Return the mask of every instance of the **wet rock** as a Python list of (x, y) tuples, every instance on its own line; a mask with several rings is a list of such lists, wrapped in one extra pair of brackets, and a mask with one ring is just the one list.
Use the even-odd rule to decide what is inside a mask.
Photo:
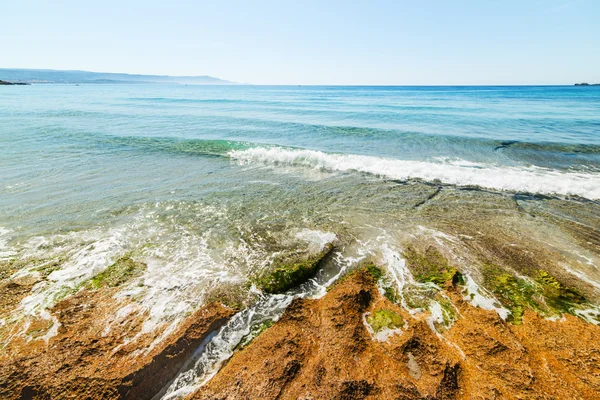
[(93, 277), (87, 284), (88, 288), (97, 289), (104, 286), (113, 287), (119, 286), (133, 278), (141, 276), (147, 267), (144, 263), (134, 261), (128, 255), (119, 259), (109, 266), (101, 273)]
[[(299, 299), (294, 301), (279, 320), (243, 349), (237, 352), (212, 380), (191, 395), (190, 399), (235, 399), (239, 398), (286, 399), (334, 398), (339, 399), (456, 399), (491, 398), (596, 398), (600, 387), (600, 328), (568, 314), (563, 321), (545, 320), (531, 310), (524, 310), (521, 325), (514, 325), (500, 318), (496, 312), (474, 307), (462, 297), (459, 286), (447, 285), (441, 290), (460, 316), (452, 327), (440, 334), (427, 323), (428, 314), (410, 314), (387, 299), (376, 287), (377, 278), (364, 268), (346, 276), (319, 300)], [(394, 324), (396, 314), (405, 324), (400, 334), (390, 336), (382, 342), (373, 339), (366, 324), (368, 315), (374, 315), (386, 309), (385, 319)]]
[(114, 290), (106, 289), (95, 291), (82, 290), (77, 294), (59, 302), (50, 312), (57, 317), (58, 331), (49, 341), (17, 339), (0, 355), (0, 399), (83, 399), (150, 399), (171, 380), (208, 334), (222, 326), (235, 311), (216, 303), (207, 305), (189, 317), (172, 333), (152, 346), (157, 338), (156, 334), (144, 334), (140, 329), (145, 316), (144, 312), (133, 313), (120, 323), (107, 329), (106, 321), (122, 303), (116, 303), (112, 296)]
[[(416, 382), (409, 376), (402, 350), (411, 334), (395, 336), (384, 343), (373, 340), (364, 322), (363, 313), (385, 309), (404, 319), (410, 319), (409, 314), (390, 302), (378, 292), (375, 279), (365, 268), (350, 275), (319, 300), (300, 299), (293, 302), (280, 319), (245, 348), (237, 353), (209, 383), (194, 394), (191, 398), (287, 398), (327, 398), (350, 399), (375, 398), (399, 398), (419, 393), (421, 397), (435, 394), (443, 377), (443, 368), (446, 364), (455, 365), (456, 361), (443, 356), (437, 376), (431, 376)], [(430, 340), (436, 337), (424, 323), (416, 323), (417, 329), (430, 336)], [(288, 370), (288, 365), (301, 366), (291, 379)], [(435, 346), (444, 347), (436, 339)], [(428, 368), (423, 374), (429, 374)]]
[(431, 282), (438, 285), (442, 285), (447, 282), (452, 282), (458, 273), (457, 269), (450, 265), (448, 260), (434, 247), (430, 246), (425, 252), (420, 252), (412, 246), (408, 246), (403, 253), (409, 267), (418, 280), (422, 282)]
[(328, 255), (333, 251), (333, 244), (327, 244), (320, 252), (315, 255), (311, 255), (305, 259), (294, 260), (281, 264), (257, 281), (258, 286), (268, 293), (282, 293), (310, 279), (322, 265)]

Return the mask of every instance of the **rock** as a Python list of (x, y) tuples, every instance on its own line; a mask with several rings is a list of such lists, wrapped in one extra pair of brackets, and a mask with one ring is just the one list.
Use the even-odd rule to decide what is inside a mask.
[[(172, 333), (151, 347), (157, 336), (141, 333), (141, 325), (145, 316), (144, 312), (133, 313), (121, 323), (106, 330), (108, 316), (124, 304), (115, 304), (112, 288), (94, 291), (84, 290), (58, 303), (52, 310), (52, 314), (57, 316), (59, 324), (58, 333), (46, 343), (42, 340), (14, 342), (0, 356), (0, 399), (46, 399), (53, 398), (70, 399), (95, 398), (112, 399), (150, 399), (170, 381), (208, 335), (220, 327), (234, 314), (234, 310), (216, 303), (208, 304), (189, 317)], [(46, 330), (42, 320), (39, 326)]]
[[(293, 302), (279, 320), (233, 356), (211, 381), (191, 395), (189, 399), (235, 399), (239, 398), (284, 399), (315, 399), (320, 398), (343, 399), (457, 399), (490, 398), (596, 398), (600, 390), (600, 328), (567, 314), (564, 321), (545, 320), (531, 310), (525, 311), (521, 325), (515, 325), (501, 319), (496, 312), (477, 308), (465, 301), (457, 285), (446, 285), (442, 291), (460, 312), (460, 317), (451, 328), (441, 333), (434, 332), (427, 322), (428, 314), (411, 314), (381, 295), (376, 285), (376, 278), (364, 267), (344, 278), (319, 300), (298, 299)], [(370, 315), (385, 316), (394, 327), (403, 326), (398, 333), (391, 335), (384, 341), (375, 340), (365, 323)]]
[[(440, 342), (424, 321), (414, 321), (408, 331), (391, 337), (386, 343), (373, 340), (364, 322), (364, 313), (383, 310), (405, 320), (412, 319), (408, 313), (379, 294), (374, 279), (366, 269), (361, 269), (346, 278), (319, 300), (296, 299), (277, 322), (235, 355), (211, 381), (190, 397), (194, 399), (235, 398), (289, 399), (306, 398), (354, 399), (371, 398), (418, 398), (439, 393), (456, 393), (450, 382), (447, 389), (441, 389), (439, 385), (452, 381), (443, 374), (447, 364), (454, 369), (460, 359), (445, 345)], [(422, 377), (418, 381), (409, 376), (409, 352), (415, 355), (415, 362), (421, 364)], [(441, 362), (438, 367), (430, 358)]]
[(321, 266), (328, 255), (332, 252), (334, 248), (332, 244), (327, 244), (318, 254), (311, 255), (304, 259), (299, 259), (285, 262), (274, 269), (257, 281), (258, 286), (267, 293), (282, 293), (300, 284), (305, 282), (313, 276)]

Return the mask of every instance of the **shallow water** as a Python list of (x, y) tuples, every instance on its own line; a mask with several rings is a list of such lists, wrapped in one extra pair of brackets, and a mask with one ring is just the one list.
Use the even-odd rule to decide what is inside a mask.
[[(360, 172), (397, 179), (414, 178), (519, 191), (578, 195), (600, 199), (600, 89), (572, 87), (301, 87), (114, 85), (36, 85), (24, 87), (3, 87), (0, 96), (0, 226), (27, 234), (86, 227), (122, 207), (152, 201), (201, 199), (217, 192), (228, 192), (249, 166), (269, 165), (275, 170), (298, 167), (319, 171)], [(270, 169), (247, 178), (269, 181)]]

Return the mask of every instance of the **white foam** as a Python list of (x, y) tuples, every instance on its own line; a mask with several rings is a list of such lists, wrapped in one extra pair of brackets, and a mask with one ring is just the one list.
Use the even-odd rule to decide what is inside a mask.
[[(41, 255), (43, 254), (49, 257), (62, 251), (65, 247), (58, 245), (49, 250), (46, 243), (55, 243), (70, 242), (70, 248), (67, 252), (68, 258), (61, 268), (49, 274), (47, 280), (37, 283), (32, 289), (31, 294), (21, 301), (20, 311), (25, 315), (31, 316), (44, 314), (45, 310), (53, 306), (64, 294), (76, 289), (81, 283), (89, 279), (109, 266), (124, 249), (126, 232), (122, 229), (110, 229), (105, 232), (97, 229), (88, 232), (57, 235), (50, 239), (33, 238), (29, 245), (30, 249), (29, 256)], [(24, 269), (18, 272), (19, 276), (40, 274), (34, 270), (40, 266), (35, 266), (28, 269)]]
[(260, 163), (287, 166), (301, 166), (317, 170), (340, 171), (354, 171), (403, 180), (414, 178), (430, 181), (439, 180), (445, 184), (466, 185), (475, 185), (498, 190), (567, 195), (577, 195), (593, 199), (600, 199), (600, 173), (568, 172), (533, 166), (502, 166), (491, 164), (476, 164), (461, 160), (449, 160), (439, 159), (433, 162), (404, 160), (347, 154), (332, 154), (319, 151), (290, 149), (276, 147), (266, 148), (257, 147), (245, 150), (233, 150), (228, 153), (229, 157), (242, 163)]
[(427, 322), (430, 328), (434, 332), (438, 332), (434, 324), (444, 325), (444, 311), (441, 306), (438, 302), (431, 300), (429, 307), (430, 315), (427, 319)]
[[(600, 282), (599, 282), (594, 279), (592, 279), (586, 274), (582, 271), (576, 270), (572, 268), (567, 264), (563, 263), (562, 265), (565, 270), (569, 273), (575, 276), (581, 280), (592, 286), (596, 291), (600, 291)], [(595, 264), (591, 263), (591, 267), (595, 269), (597, 269), (596, 268)]]
[[(146, 316), (138, 336), (155, 331), (162, 332), (145, 351), (149, 351), (170, 333), (187, 316), (205, 303), (208, 295), (220, 287), (240, 286), (269, 266), (277, 255), (251, 230), (240, 236), (250, 238), (251, 243), (238, 237), (220, 237), (216, 241), (214, 231), (200, 227), (213, 226), (227, 216), (226, 210), (208, 206), (181, 204), (159, 204), (146, 206), (114, 227), (97, 227), (89, 230), (33, 238), (21, 248), (23, 258), (52, 262), (60, 259), (59, 267), (34, 286), (30, 294), (22, 300), (18, 313), (23, 317), (43, 316), (60, 299), (75, 292), (93, 277), (102, 272), (119, 258), (125, 256), (147, 264), (143, 274), (121, 286), (115, 296), (119, 309), (115, 310), (114, 317), (107, 320), (104, 335), (133, 312)], [(320, 251), (337, 237), (334, 233), (301, 228), (297, 231), (275, 233), (274, 238), (293, 249), (304, 248), (310, 251)], [(193, 212), (198, 225), (183, 225), (176, 217), (164, 217), (164, 212), (178, 208), (175, 216), (182, 212)], [(21, 276), (38, 276), (41, 263), (37, 262), (17, 272)], [(232, 226), (232, 228), (246, 231), (243, 227)]]
[(466, 292), (464, 299), (469, 301), (474, 306), (487, 310), (495, 310), (502, 319), (506, 320), (510, 312), (509, 310), (501, 306), (495, 298), (485, 291), (475, 282), (471, 276), (465, 275), (466, 282), (465, 287)]
[(329, 232), (325, 232), (317, 230), (304, 229), (296, 233), (295, 237), (308, 243), (312, 245), (313, 251), (320, 251), (324, 249), (326, 245), (332, 242), (336, 239), (336, 234)]
[(10, 239), (9, 235), (12, 231), (8, 229), (1, 227), (0, 228), (0, 260), (12, 257), (16, 254), (16, 252), (8, 247), (8, 242)]
[(600, 325), (600, 306), (593, 306), (593, 305), (586, 309), (579, 309), (574, 311), (576, 315), (585, 320), (593, 324)]
[(60, 323), (58, 319), (55, 315), (51, 315), (48, 311), (44, 310), (41, 314), (40, 316), (44, 319), (51, 321), (51, 326), (45, 334), (45, 335), (41, 337), (48, 345), (50, 338), (51, 338), (58, 334), (58, 330), (61, 324)]
[(412, 313), (415, 313), (421, 311), (420, 309), (412, 309), (407, 303), (405, 296), (404, 290), (408, 285), (417, 286), (417, 282), (415, 280), (406, 263), (406, 260), (401, 255), (399, 250), (391, 248), (387, 242), (384, 242), (379, 248), (381, 255), (381, 261), (383, 265), (385, 265), (393, 280), (400, 295), (401, 303), (402, 307)]
[[(243, 266), (247, 264), (258, 265), (268, 262), (268, 258), (252, 249), (225, 243), (223, 253), (235, 253), (238, 261), (214, 260), (205, 237), (210, 233), (202, 229), (201, 233), (181, 227), (174, 218), (158, 218), (156, 210), (163, 210), (165, 205), (147, 206), (116, 227), (97, 227), (89, 230), (32, 238), (21, 246), (19, 256), (24, 259), (45, 260), (43, 264), (36, 262), (16, 272), (15, 277), (40, 276), (37, 270), (44, 265), (59, 260), (58, 268), (34, 286), (28, 296), (24, 298), (15, 313), (15, 317), (48, 316), (47, 311), (60, 299), (75, 292), (87, 281), (104, 270), (119, 258), (129, 254), (135, 261), (147, 262), (148, 267), (143, 275), (123, 286), (116, 296), (116, 300), (127, 299), (136, 303), (134, 312), (147, 313), (148, 317), (143, 326), (142, 333), (150, 332), (166, 323), (175, 327), (179, 321), (203, 303), (207, 291), (222, 283), (243, 282), (245, 278)], [(222, 212), (211, 207), (193, 206), (197, 218), (211, 221), (222, 218)], [(105, 333), (110, 332), (110, 324), (117, 324), (134, 309), (124, 300), (122, 309), (116, 311), (116, 317), (108, 321)]]

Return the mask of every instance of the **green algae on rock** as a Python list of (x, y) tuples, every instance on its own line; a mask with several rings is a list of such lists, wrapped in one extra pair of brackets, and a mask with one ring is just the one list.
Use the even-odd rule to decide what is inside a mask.
[(535, 288), (532, 283), (524, 279), (515, 277), (501, 270), (493, 269), (495, 270), (489, 270), (485, 277), (486, 281), (486, 285), (493, 293), (497, 295), (499, 302), (511, 312), (507, 320), (515, 324), (521, 324), (523, 315), (527, 308), (538, 309), (537, 304), (534, 299), (536, 292)]
[(397, 303), (399, 299), (398, 289), (387, 279), (385, 274), (383, 270), (372, 263), (369, 263), (364, 267), (378, 284), (378, 285), (383, 291), (385, 297), (393, 303)]
[(581, 293), (575, 289), (566, 287), (546, 271), (540, 270), (536, 278), (536, 282), (541, 285), (546, 304), (550, 307), (562, 313), (567, 313), (575, 315), (574, 310), (577, 306), (587, 302), (586, 298)]
[(368, 262), (364, 267), (367, 271), (376, 281), (384, 277), (384, 273), (381, 268), (377, 267), (374, 263)]
[(327, 255), (331, 253), (334, 247), (330, 242), (319, 253), (304, 260), (299, 260), (278, 266), (272, 271), (266, 275), (256, 280), (257, 285), (265, 292), (273, 294), (282, 293), (306, 281), (313, 276), (321, 266)]
[(409, 246), (404, 250), (403, 255), (409, 267), (413, 272), (417, 280), (421, 282), (430, 282), (438, 285), (442, 285), (453, 280), (458, 272), (454, 267), (450, 266), (448, 261), (435, 247), (429, 247), (424, 253), (418, 252), (413, 246)]
[(361, 266), (346, 273), (339, 278), (328, 287), (327, 287), (326, 291), (330, 291), (335, 287), (351, 277), (356, 273), (360, 271), (366, 271), (372, 277), (375, 282), (377, 282), (384, 276), (384, 272), (381, 269), (371, 262), (366, 262)]
[(130, 256), (124, 256), (119, 259), (108, 267), (101, 273), (92, 278), (86, 285), (88, 288), (97, 289), (104, 286), (109, 287), (116, 287), (121, 285), (131, 279), (140, 276), (146, 269), (146, 265), (143, 263), (134, 261)]
[(374, 312), (366, 317), (367, 322), (371, 327), (375, 333), (379, 333), (385, 329), (396, 329), (404, 327), (404, 321), (402, 317), (395, 312), (391, 310), (387, 309), (381, 309)]
[(433, 299), (428, 307), (434, 319), (433, 323), (438, 332), (443, 332), (450, 328), (458, 318), (458, 314), (452, 301), (447, 297), (439, 293), (434, 301)]
[(276, 322), (273, 320), (267, 320), (253, 327), (252, 328), (249, 333), (242, 338), (238, 346), (240, 350), (248, 345), (262, 333), (273, 325)]
[(540, 269), (534, 279), (529, 279), (513, 276), (508, 273), (492, 267), (487, 269), (485, 275), (485, 283), (493, 293), (497, 295), (499, 301), (512, 312), (508, 320), (514, 324), (521, 324), (523, 315), (526, 309), (531, 309), (546, 317), (560, 316), (565, 313), (577, 316), (576, 310), (582, 308), (587, 302), (586, 298), (576, 290), (566, 287), (546, 271)]

